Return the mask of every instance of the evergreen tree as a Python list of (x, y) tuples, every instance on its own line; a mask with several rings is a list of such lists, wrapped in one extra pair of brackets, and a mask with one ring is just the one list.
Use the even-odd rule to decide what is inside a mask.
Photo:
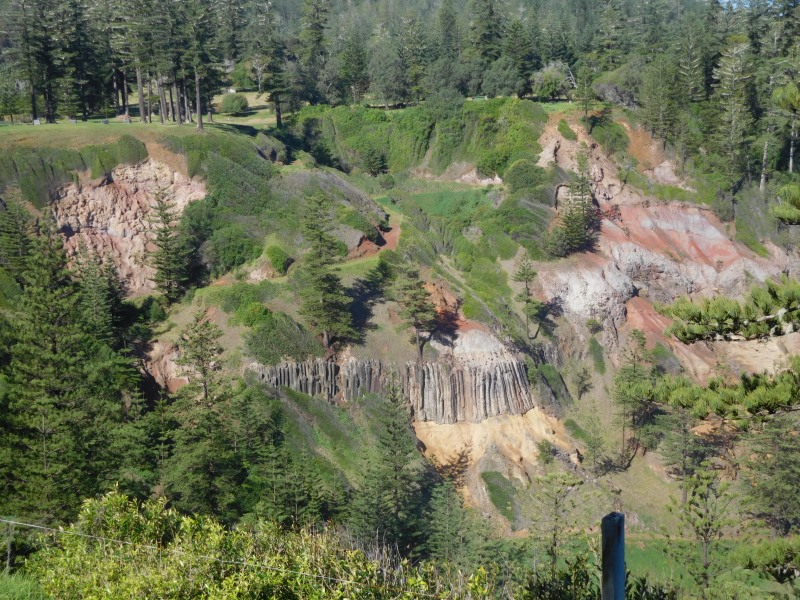
[(461, 49), (459, 28), (457, 18), (457, 14), (453, 5), (453, 0), (443, 0), (437, 15), (436, 28), (436, 36), (438, 55), (439, 58), (450, 62), (454, 61), (458, 58)]
[(599, 42), (599, 53), (601, 63), (607, 70), (611, 70), (620, 64), (625, 48), (625, 42), (624, 38), (625, 32), (623, 27), (624, 19), (623, 11), (618, 0), (606, 0), (600, 19), (598, 36)]
[(311, 326), (318, 330), (322, 337), (323, 346), (328, 350), (335, 343), (349, 338), (354, 334), (350, 309), (351, 301), (344, 290), (339, 276), (334, 267), (339, 258), (335, 241), (328, 232), (329, 208), (327, 199), (322, 194), (315, 194), (309, 198), (304, 227), (306, 237), (312, 246), (304, 258), (301, 274), (305, 284), (300, 293), (302, 299), (301, 314), (308, 319)]
[(526, 336), (526, 340), (530, 338), (529, 323), (531, 317), (535, 311), (539, 311), (541, 304), (534, 300), (531, 285), (537, 274), (532, 261), (527, 251), (525, 251), (520, 260), (513, 276), (513, 280), (523, 284), (523, 289), (517, 296), (517, 301), (522, 302), (524, 306), (523, 311), (525, 315)]
[(498, 11), (495, 0), (471, 0), (469, 11), (470, 20), (469, 25), (469, 40), (472, 51), (486, 64), (493, 62), (500, 56), (502, 35), (502, 18)]
[(789, 125), (789, 150), (788, 169), (789, 173), (794, 173), (794, 161), (798, 124), (798, 116), (800, 116), (800, 89), (796, 83), (792, 82), (775, 90), (773, 94), (773, 101), (778, 109), (787, 118)]
[(785, 536), (796, 532), (800, 526), (800, 503), (795, 492), (797, 480), (800, 475), (800, 437), (797, 432), (797, 422), (782, 416), (766, 423), (762, 432), (757, 434), (755, 447), (757, 451), (756, 458), (749, 473), (751, 485), (748, 489), (747, 508), (757, 518), (763, 519), (778, 536)]
[(539, 535), (546, 548), (546, 552), (550, 560), (550, 570), (551, 576), (555, 576), (557, 566), (561, 553), (561, 547), (565, 541), (564, 536), (576, 526), (575, 510), (577, 506), (575, 496), (582, 481), (573, 475), (562, 471), (552, 471), (543, 476), (537, 477), (530, 487), (530, 494), (532, 502), (532, 512), (528, 515), (531, 520), (533, 528)]
[(674, 87), (679, 75), (675, 68), (675, 61), (665, 56), (657, 59), (648, 65), (643, 77), (640, 95), (642, 119), (648, 125), (655, 136), (667, 142), (668, 138), (673, 131), (677, 117), (677, 91)]
[(148, 216), (154, 228), (152, 241), (156, 248), (149, 256), (151, 266), (155, 269), (154, 282), (158, 291), (162, 293), (168, 303), (173, 303), (181, 297), (189, 280), (189, 256), (191, 251), (183, 234), (179, 231), (175, 209), (175, 205), (166, 189), (161, 189), (156, 192), (151, 209), (152, 216)]
[(393, 383), (388, 386), (381, 404), (380, 427), (374, 458), (369, 459), (363, 480), (353, 499), (350, 521), (357, 535), (364, 539), (376, 539), (383, 543), (397, 546), (401, 553), (408, 554), (418, 542), (421, 534), (420, 515), (420, 494), (423, 484), (423, 475), (410, 422), (407, 402), (398, 386)]
[(269, 2), (257, 2), (254, 7), (245, 35), (246, 49), (259, 91), (268, 93), (275, 109), (276, 125), (280, 129), (283, 125), (283, 104), (290, 92), (290, 88), (286, 74), (286, 53), (285, 44), (278, 31), (274, 10)]
[(370, 61), (369, 68), (370, 90), (377, 100), (382, 101), (385, 107), (394, 102), (402, 101), (408, 97), (409, 83), (406, 78), (408, 73), (406, 66), (397, 51), (395, 45), (388, 40), (382, 40), (373, 51)]
[(84, 248), (80, 254), (77, 269), (80, 292), (80, 308), (84, 325), (87, 331), (93, 332), (95, 338), (117, 349), (120, 322), (122, 318), (122, 304), (124, 297), (124, 286), (112, 264), (103, 265), (97, 255), (90, 253)]
[(682, 503), (686, 503), (688, 496), (688, 490), (685, 481), (695, 473), (703, 461), (709, 457), (710, 451), (709, 445), (703, 438), (692, 431), (697, 421), (686, 408), (678, 407), (673, 413), (667, 416), (664, 428), (665, 434), (664, 439), (659, 448), (665, 464), (669, 466), (671, 474), (681, 482), (682, 498)]
[(32, 219), (25, 209), (19, 203), (12, 201), (7, 201), (0, 206), (0, 266), (11, 276), (20, 281), (30, 251)]
[[(327, 51), (325, 38), (328, 25), (329, 5), (329, 0), (303, 0), (301, 27), (299, 36), (300, 46), (298, 56), (311, 82), (318, 82), (325, 64)], [(309, 99), (313, 102), (317, 100), (315, 95)]]
[[(631, 460), (638, 448), (641, 441), (636, 437), (653, 417), (656, 409), (653, 393), (655, 382), (655, 375), (650, 354), (647, 350), (644, 334), (639, 330), (633, 330), (623, 355), (622, 363), (615, 374), (613, 396), (619, 407), (622, 426), (622, 443), (620, 453), (623, 464)], [(628, 440), (626, 428), (629, 424), (634, 439)], [(632, 443), (634, 452), (627, 458), (628, 448)]]
[[(403, 26), (399, 41), (397, 54), (405, 73), (399, 79), (408, 88), (408, 95), (415, 98), (418, 104), (425, 93), (424, 84), (431, 58), (431, 48), (421, 20), (415, 17), (409, 17), (403, 19)], [(404, 99), (407, 94), (403, 93), (398, 97)]]
[(117, 475), (119, 456), (109, 451), (119, 422), (123, 391), (130, 388), (134, 376), (130, 365), (112, 353), (100, 349), (95, 338), (82, 327), (79, 290), (66, 266), (66, 259), (59, 234), (46, 230), (33, 239), (22, 277), (22, 292), (12, 325), (12, 345), (9, 350), (10, 363), (7, 369), (8, 428), (2, 442), (11, 463), (6, 465), (5, 489), (2, 512), (47, 522), (62, 521), (71, 515), (75, 507), (74, 498), (93, 495)]
[(430, 297), (419, 274), (419, 270), (412, 265), (402, 267), (397, 280), (396, 287), (397, 300), (400, 306), (400, 316), (413, 333), (412, 339), (417, 349), (418, 361), (422, 363), (425, 344), (429, 341), (437, 326), (437, 315), (436, 308)]
[[(687, 498), (686, 502), (679, 504), (673, 500), (670, 509), (677, 517), (680, 525), (681, 536), (670, 550), (670, 554), (685, 567), (696, 584), (701, 590), (701, 598), (708, 598), (712, 580), (722, 569), (725, 550), (721, 542), (726, 530), (735, 523), (732, 518), (732, 504), (734, 497), (730, 492), (730, 485), (720, 481), (719, 475), (709, 463), (705, 464), (686, 480)], [(688, 538), (692, 542), (688, 545), (683, 541)]]
[(171, 410), (172, 416), (179, 427), (171, 434), (174, 441), (172, 455), (165, 465), (164, 484), (168, 495), (179, 508), (188, 512), (215, 515), (228, 522), (237, 517), (239, 500), (235, 491), (242, 478), (242, 468), (230, 439), (226, 408), (230, 400), (231, 390), (229, 382), (222, 377), (220, 361), (222, 349), (218, 341), (222, 334), (218, 326), (207, 318), (204, 311), (200, 310), (194, 316), (193, 320), (181, 334), (178, 346), (180, 355), (176, 362), (183, 367), (189, 379), (188, 384), (180, 389)]
[(484, 560), (490, 545), (491, 535), (485, 523), (481, 521), (480, 517), (464, 506), (463, 500), (452, 481), (444, 480), (435, 487), (431, 496), (427, 517), (428, 527), (427, 551), (434, 560), (465, 570), (469, 570)]
[(749, 64), (749, 46), (747, 42), (734, 40), (723, 50), (718, 67), (714, 70), (715, 86), (715, 97), (719, 105), (720, 117), (716, 135), (716, 141), (724, 162), (724, 169), (732, 188), (737, 186), (746, 167), (753, 121), (748, 102), (748, 84), (752, 76)]
[(340, 77), (342, 82), (349, 91), (353, 103), (358, 103), (369, 85), (368, 72), (369, 59), (362, 35), (357, 30), (353, 29), (346, 38), (339, 58), (340, 64)]

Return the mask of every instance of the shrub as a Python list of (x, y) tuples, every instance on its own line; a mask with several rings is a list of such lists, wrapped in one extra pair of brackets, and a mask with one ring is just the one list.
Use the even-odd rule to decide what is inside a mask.
[(549, 440), (544, 439), (539, 442), (536, 445), (538, 452), (539, 459), (543, 464), (548, 465), (552, 463), (555, 457), (556, 448)]
[(387, 161), (384, 153), (375, 146), (371, 145), (364, 150), (362, 160), (362, 168), (373, 177), (385, 172), (387, 169)]
[(558, 131), (565, 139), (573, 141), (577, 140), (577, 135), (571, 128), (567, 122), (563, 119), (561, 119), (558, 124)]
[(278, 246), (272, 245), (266, 249), (265, 254), (269, 260), (274, 270), (278, 273), (282, 275), (286, 273), (293, 260), (287, 252)]
[(537, 166), (530, 160), (524, 159), (520, 159), (511, 164), (505, 172), (504, 177), (504, 181), (512, 193), (524, 190), (530, 190), (544, 183), (547, 179), (547, 172), (542, 168)]
[(316, 337), (304, 327), (293, 320), (290, 316), (283, 313), (271, 312), (258, 317), (258, 321), (251, 331), (245, 335), (245, 346), (248, 353), (259, 362), (266, 365), (276, 364), (285, 358), (297, 360), (303, 360), (323, 354), (323, 347)]
[(231, 269), (257, 257), (260, 253), (260, 247), (239, 225), (229, 225), (215, 231), (210, 238), (207, 255), (213, 275), (220, 275)]
[(597, 319), (591, 318), (586, 321), (586, 325), (590, 333), (593, 335), (602, 331), (602, 325)]
[(250, 107), (247, 99), (243, 94), (225, 94), (221, 104), (221, 112), (223, 113), (234, 114), (244, 112)]
[(609, 120), (604, 120), (597, 124), (592, 128), (592, 135), (595, 139), (604, 149), (607, 156), (611, 156), (616, 153), (627, 149), (629, 145), (630, 141), (623, 127), (619, 124)]

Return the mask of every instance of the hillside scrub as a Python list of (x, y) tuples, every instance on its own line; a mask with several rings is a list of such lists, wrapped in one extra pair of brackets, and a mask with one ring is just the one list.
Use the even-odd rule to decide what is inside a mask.
[(59, 149), (44, 147), (18, 147), (0, 156), (0, 193), (10, 187), (18, 187), (24, 199), (40, 209), (48, 203), (59, 188), (76, 180), (78, 171), (89, 171), (92, 178), (103, 177), (119, 164), (134, 164), (146, 159), (148, 155), (144, 144), (133, 136), (123, 135), (116, 142), (97, 145), (88, 145), (78, 149)]

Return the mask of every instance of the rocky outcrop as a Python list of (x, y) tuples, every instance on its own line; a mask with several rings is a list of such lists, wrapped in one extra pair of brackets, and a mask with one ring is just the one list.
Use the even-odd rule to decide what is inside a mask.
[(147, 218), (154, 195), (159, 190), (166, 190), (172, 197), (178, 213), (190, 202), (205, 197), (206, 189), (202, 182), (188, 178), (160, 161), (150, 159), (136, 165), (123, 165), (116, 168), (105, 178), (87, 183), (70, 185), (61, 189), (52, 207), (58, 226), (65, 237), (65, 245), (69, 254), (74, 255), (82, 245), (116, 266), (131, 295), (141, 295), (155, 288), (152, 281), (153, 269), (143, 262), (149, 247), (149, 233), (154, 226)]
[(523, 414), (540, 404), (529, 389), (525, 366), (493, 336), (481, 330), (475, 329), (459, 333), (452, 344), (434, 343), (440, 356), (438, 361), (389, 365), (376, 360), (361, 360), (351, 357), (339, 363), (329, 361), (285, 362), (272, 366), (254, 364), (249, 367), (257, 373), (262, 382), (274, 387), (287, 387), (294, 390), (332, 400), (350, 401), (365, 394), (381, 392), (392, 379), (399, 384), (410, 399), (415, 420), (439, 423), (479, 422), (491, 417), (506, 414)]

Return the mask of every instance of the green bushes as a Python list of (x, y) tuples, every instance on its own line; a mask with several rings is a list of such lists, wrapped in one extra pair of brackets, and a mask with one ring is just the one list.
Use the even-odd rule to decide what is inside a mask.
[(240, 282), (225, 286), (212, 286), (197, 291), (197, 296), (204, 304), (218, 306), (227, 313), (235, 313), (254, 303), (264, 303), (274, 298), (278, 289), (276, 285), (268, 281), (262, 281), (255, 284)]
[(318, 339), (304, 327), (293, 320), (290, 316), (283, 313), (276, 313), (247, 307), (246, 314), (250, 317), (248, 321), (253, 329), (244, 336), (246, 351), (259, 362), (266, 365), (276, 364), (285, 358), (300, 360), (323, 355), (324, 350)]
[(293, 120), (294, 135), (302, 139), (305, 148), (325, 164), (337, 164), (347, 171), (358, 165), (374, 175), (383, 169), (374, 150), (379, 148), (385, 157), (385, 168), (394, 173), (421, 163), (431, 143), (430, 168), (440, 174), (455, 160), (473, 162), (482, 176), (490, 177), (505, 172), (509, 165), (520, 158), (536, 160), (541, 149), (535, 141), (540, 135), (547, 118), (540, 106), (530, 101), (513, 98), (498, 98), (482, 102), (466, 102), (461, 99), (434, 96), (425, 105), (394, 113), (361, 107), (305, 107)]
[(247, 98), (241, 94), (224, 94), (221, 106), (221, 112), (231, 114), (241, 113), (245, 111), (250, 107)]
[(183, 213), (182, 226), (189, 233), (196, 248), (203, 248), (209, 272), (218, 275), (259, 255), (266, 234), (297, 231), (297, 205), (280, 202), (272, 195), (269, 181), (275, 171), (271, 162), (263, 158), (258, 148), (249, 138), (210, 131), (204, 136), (166, 137), (165, 143), (172, 151), (184, 154), (187, 158), (188, 169), (191, 176), (205, 176), (209, 193), (205, 199), (191, 203)]
[(0, 192), (10, 186), (18, 186), (24, 198), (35, 206), (40, 208), (46, 205), (59, 188), (75, 180), (74, 172), (90, 170), (92, 177), (102, 177), (120, 164), (134, 164), (147, 158), (146, 146), (139, 140), (129, 135), (123, 135), (114, 143), (87, 146), (79, 150), (46, 148), (18, 148), (0, 157)]
[(628, 148), (630, 141), (624, 128), (619, 124), (608, 119), (600, 122), (592, 127), (591, 134), (594, 138), (604, 149), (607, 156), (611, 156)]
[(509, 522), (513, 523), (515, 519), (514, 508), (514, 499), (515, 491), (513, 486), (510, 481), (503, 476), (502, 473), (495, 471), (483, 471), (481, 475), (486, 487), (491, 502), (497, 509)]
[(211, 271), (212, 275), (218, 276), (241, 264), (258, 257), (261, 252), (261, 244), (249, 237), (246, 231), (240, 225), (232, 224), (216, 230), (211, 236), (208, 242), (206, 256), (212, 266)]
[(539, 167), (530, 160), (526, 159), (520, 159), (511, 164), (505, 172), (504, 177), (504, 181), (511, 193), (527, 190), (531, 190), (544, 183), (547, 179), (547, 173), (543, 168)]
[(567, 122), (563, 119), (561, 119), (558, 124), (557, 130), (564, 138), (568, 140), (573, 141), (577, 140), (577, 136), (575, 132), (571, 128)]
[(286, 273), (293, 260), (289, 254), (279, 246), (271, 245), (266, 249), (265, 254), (274, 270), (281, 275), (287, 274)]

